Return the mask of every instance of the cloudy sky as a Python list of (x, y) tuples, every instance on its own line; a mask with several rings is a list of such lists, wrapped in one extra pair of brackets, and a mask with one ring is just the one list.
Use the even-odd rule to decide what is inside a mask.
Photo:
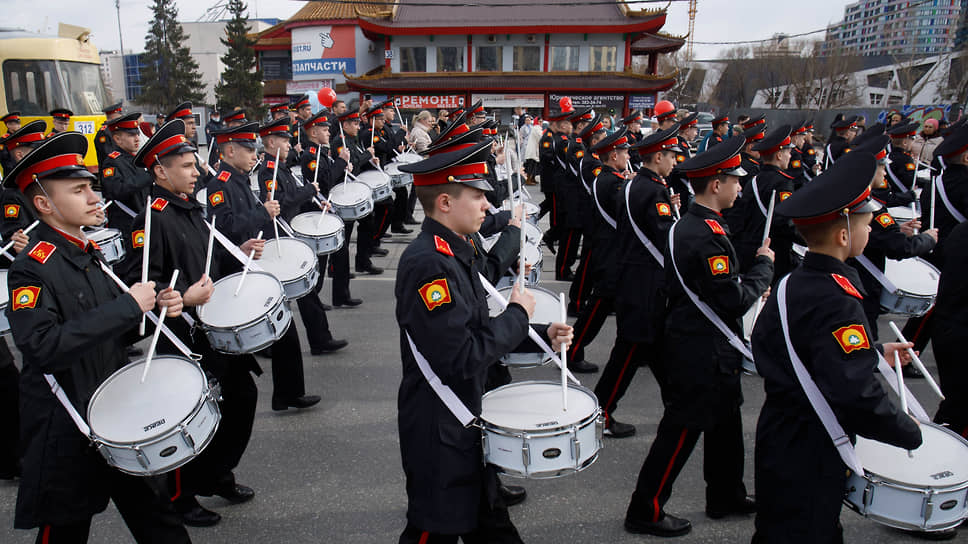
[[(814, 0), (798, 3), (796, 11), (775, 0), (699, 0), (696, 22), (696, 42), (727, 42), (768, 38), (777, 33), (795, 34), (824, 28), (827, 24), (841, 19), (847, 0)], [(102, 49), (117, 49), (119, 42), (118, 23), (115, 0), (45, 0), (38, 5), (26, 0), (0, 0), (0, 8), (5, 16), (0, 26), (55, 32), (60, 21), (93, 29), (95, 43)], [(120, 0), (120, 14), (125, 50), (142, 51), (150, 13), (147, 0)], [(251, 17), (285, 19), (304, 5), (301, 0), (249, 0)], [(676, 34), (685, 34), (688, 27), (687, 1), (673, 0), (664, 31)], [(194, 21), (203, 16), (208, 7), (218, 4), (220, 0), (176, 0), (181, 21)], [(728, 45), (710, 45), (696, 44), (696, 58), (711, 58)]]

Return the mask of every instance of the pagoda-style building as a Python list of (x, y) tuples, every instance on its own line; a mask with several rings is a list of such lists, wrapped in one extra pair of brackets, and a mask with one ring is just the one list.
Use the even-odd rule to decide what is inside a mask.
[[(660, 33), (666, 19), (666, 10), (631, 10), (625, 3), (576, 5), (570, 0), (559, 0), (561, 5), (509, 6), (500, 3), (490, 6), (454, 6), (447, 0), (420, 0), (414, 3), (389, 0), (384, 4), (348, 4), (311, 1), (291, 18), (257, 35), (257, 47), (264, 72), (289, 76), (275, 81), (267, 77), (265, 94), (269, 100), (279, 100), (301, 91), (300, 81), (315, 81), (316, 89), (329, 84), (344, 98), (394, 96), (401, 110), (449, 108), (479, 100), (492, 112), (520, 106), (535, 111), (556, 107), (560, 96), (570, 96), (575, 107), (589, 106), (618, 115), (633, 109), (652, 109), (658, 93), (674, 86), (676, 74), (657, 74), (659, 54), (673, 53), (684, 44), (682, 39)], [(266, 70), (266, 63), (283, 57), (288, 48), (292, 70)], [(633, 64), (633, 57), (644, 57)]]

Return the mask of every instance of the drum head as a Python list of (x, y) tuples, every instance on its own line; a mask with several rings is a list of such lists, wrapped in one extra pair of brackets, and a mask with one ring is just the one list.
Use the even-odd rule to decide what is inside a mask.
[(897, 221), (902, 222), (906, 222), (916, 218), (910, 207), (900, 206), (888, 208), (888, 213)]
[(273, 275), (263, 272), (249, 271), (239, 295), (234, 295), (241, 276), (241, 272), (221, 279), (215, 283), (215, 289), (210, 301), (197, 309), (200, 321), (212, 327), (229, 328), (249, 323), (262, 316), (284, 296), (283, 286)]
[(370, 198), (372, 191), (370, 187), (363, 183), (351, 182), (345, 182), (332, 188), (328, 199), (334, 204), (345, 206), (353, 206)]
[(87, 233), (87, 238), (93, 241), (99, 245), (106, 245), (106, 243), (112, 240), (121, 238), (121, 231), (117, 229), (103, 228)]
[(940, 274), (936, 268), (922, 259), (918, 258), (910, 258), (899, 261), (887, 259), (885, 263), (885, 275), (900, 289), (906, 292), (918, 295), (931, 296), (937, 294)]
[(552, 382), (519, 382), (503, 386), (487, 393), (483, 396), (481, 417), (488, 423), (505, 428), (518, 430), (541, 431), (578, 423), (594, 413), (598, 407), (597, 399), (585, 389), (569, 384), (567, 397), (568, 407), (567, 411), (563, 410), (562, 401), (562, 389), (560, 385)]
[(540, 248), (536, 245), (530, 243), (526, 243), (525, 248), (525, 260), (526, 264), (535, 265), (543, 260), (543, 256)]
[(0, 307), (5, 307), (9, 302), (9, 293), (7, 281), (8, 277), (8, 270), (2, 269), (0, 272)]
[(206, 387), (205, 376), (196, 364), (179, 357), (155, 356), (152, 360), (145, 383), (141, 383), (141, 377), (144, 370), (144, 359), (127, 365), (110, 376), (98, 389), (93, 396), (88, 409), (88, 422), (95, 434), (109, 442), (124, 443), (139, 442), (163, 434), (186, 419), (198, 404)]
[[(532, 323), (545, 324), (561, 321), (561, 315), (559, 298), (551, 292), (539, 287), (531, 286), (526, 288), (532, 292), (536, 300), (535, 312), (530, 321)], [(489, 310), (489, 314), (492, 318), (498, 315), (503, 311), (499, 304), (492, 296), (487, 299)], [(498, 290), (498, 291), (507, 301), (510, 297), (512, 287), (506, 287)]]
[(542, 237), (542, 232), (539, 227), (527, 222), (524, 223), (525, 234), (526, 240), (536, 245), (541, 243)]
[(540, 212), (540, 206), (531, 202), (524, 202), (524, 211), (527, 216), (536, 215)]
[[(266, 240), (262, 256), (258, 263), (264, 270), (284, 282), (301, 277), (317, 262), (317, 256), (314, 249), (304, 242), (294, 238), (283, 237), (283, 238)], [(281, 246), (281, 258), (279, 251), (276, 246)], [(246, 278), (246, 283), (250, 280)]]
[(923, 444), (908, 457), (907, 450), (858, 436), (855, 448), (859, 459), (865, 470), (889, 480), (921, 487), (947, 487), (968, 481), (968, 442), (950, 431), (934, 424), (921, 423), (920, 427), (923, 439)]
[(204, 207), (207, 206), (207, 188), (201, 188), (196, 192), (195, 197), (196, 201)]
[(385, 173), (391, 176), (400, 175), (401, 173), (399, 169), (399, 163), (391, 162), (383, 167)]
[(356, 176), (358, 182), (360, 182), (370, 187), (371, 189), (378, 188), (388, 185), (390, 182), (390, 177), (386, 174), (380, 171), (374, 170), (369, 170)]
[(394, 160), (397, 162), (404, 164), (409, 164), (421, 161), (424, 159), (422, 156), (416, 153), (403, 153), (398, 155)]
[(309, 236), (326, 236), (334, 234), (343, 228), (344, 224), (341, 218), (334, 214), (326, 213), (320, 224), (320, 214), (324, 213), (314, 211), (300, 214), (294, 217), (290, 223), (291, 226), (295, 232)]

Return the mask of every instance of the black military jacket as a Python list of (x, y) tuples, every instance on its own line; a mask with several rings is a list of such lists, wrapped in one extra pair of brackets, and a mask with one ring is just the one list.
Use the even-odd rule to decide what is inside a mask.
[[(281, 211), (281, 217), (287, 221), (291, 221), (293, 217), (307, 210), (308, 205), (312, 205), (312, 199), (316, 192), (311, 183), (300, 184), (293, 175), (288, 166), (280, 163), (276, 177), (276, 188), (274, 197), (280, 203)], [(274, 160), (270, 159), (259, 165), (258, 174), (260, 197), (262, 201), (267, 201), (272, 187)], [(318, 206), (313, 205), (317, 211)]]
[(845, 137), (837, 135), (833, 135), (830, 139), (825, 149), (825, 167), (828, 167), (841, 156), (849, 145)]
[[(120, 150), (116, 150), (109, 153), (101, 165), (100, 173), (102, 186), (102, 193), (105, 200), (112, 200), (123, 204), (136, 213), (140, 213), (144, 210), (152, 181), (146, 170), (134, 165), (134, 155)], [(126, 236), (131, 233), (132, 218), (116, 204), (107, 209), (108, 226), (119, 230)]]
[(2, 246), (10, 241), (12, 235), (18, 230), (26, 228), (37, 219), (32, 205), (28, 203), (23, 193), (17, 189), (3, 188), (0, 194), (0, 209), (2, 209), (3, 219), (0, 223), (0, 235), (3, 239)]
[[(304, 182), (308, 183), (317, 182), (321, 193), (327, 198), (332, 187), (342, 182), (347, 164), (342, 158), (331, 156), (329, 147), (312, 144), (302, 155), (300, 164)], [(317, 151), (319, 155), (319, 164), (317, 164)], [(318, 167), (319, 173), (315, 174)]]
[(209, 218), (215, 215), (217, 228), (236, 244), (241, 244), (256, 235), (260, 229), (264, 235), (272, 231), (272, 221), (268, 212), (251, 190), (248, 175), (237, 171), (230, 165), (224, 162), (219, 173), (209, 183), (207, 187), (208, 208)]
[(96, 133), (94, 139), (95, 152), (99, 167), (103, 169), (105, 160), (109, 154), (116, 150), (116, 147), (111, 136), (110, 132), (104, 124), (103, 124)]
[(46, 382), (43, 374), (53, 374), (80, 415), (85, 415), (90, 400), (97, 387), (115, 371), (127, 363), (125, 351), (128, 340), (133, 340), (142, 313), (134, 298), (124, 293), (101, 269), (98, 263), (103, 257), (90, 242), (85, 250), (42, 222), (32, 233), (34, 242), (18, 255), (9, 272), (8, 288), (12, 298), (8, 314), (15, 343), (23, 355), (23, 369), (20, 382), (21, 444), (23, 455), (23, 471), (17, 503), (15, 527), (26, 529), (45, 524), (66, 524), (84, 520), (106, 508), (109, 497), (103, 481), (109, 468), (87, 438), (81, 434)]
[[(733, 240), (744, 272), (753, 264), (755, 252), (760, 247), (766, 223), (766, 216), (769, 210), (769, 204), (773, 191), (776, 191), (775, 206), (790, 196), (794, 192), (793, 179), (790, 175), (771, 164), (765, 164), (760, 171), (744, 190), (737, 211), (743, 214), (742, 229), (733, 234)], [(775, 266), (777, 280), (795, 267), (799, 259), (792, 252), (793, 243), (805, 244), (796, 231), (791, 220), (774, 212), (770, 229), (771, 247), (776, 255)], [(737, 224), (732, 221), (734, 216), (730, 213), (730, 228)], [(757, 191), (752, 187), (754, 179)]]
[[(332, 140), (331, 155), (334, 161), (339, 160), (339, 154), (344, 147), (348, 148), (350, 155), (350, 162), (353, 166), (352, 174), (357, 175), (365, 170), (375, 169), (375, 167), (370, 161), (370, 155), (367, 149), (370, 145), (364, 145), (360, 139), (349, 136), (346, 136), (347, 143), (345, 145), (342, 138), (338, 138)], [(363, 135), (363, 128), (359, 133)]]
[[(968, 218), (968, 166), (962, 165), (950, 165), (943, 171), (942, 180), (945, 191), (952, 206), (964, 216)], [(958, 220), (952, 215), (943, 201), (939, 192), (936, 198), (935, 225), (939, 230), (939, 242), (932, 255), (931, 261), (940, 268), (944, 261), (945, 246), (947, 237), (958, 224)], [(930, 217), (932, 191), (926, 190), (921, 193), (921, 211), (922, 217)], [(922, 221), (925, 227), (929, 226), (927, 221)]]
[(661, 325), (665, 310), (664, 268), (647, 249), (634, 230), (632, 222), (655, 247), (661, 257), (667, 247), (668, 231), (674, 222), (675, 217), (666, 182), (657, 173), (643, 167), (620, 195), (616, 212), (617, 228), (614, 243), (617, 249), (616, 290), (615, 300), (617, 333), (621, 339), (632, 342), (655, 342), (661, 337), (662, 329)]
[(898, 149), (892, 149), (889, 157), (892, 162), (888, 167), (886, 172), (887, 184), (886, 188), (875, 188), (872, 192), (877, 199), (885, 203), (886, 207), (907, 206), (914, 202), (917, 198), (912, 188), (915, 181), (916, 163), (915, 159), (908, 153)]
[(398, 397), (398, 425), (403, 466), (407, 478), (408, 522), (426, 531), (451, 534), (463, 534), (475, 529), (483, 479), (481, 432), (474, 428), (464, 428), (435, 394), (419, 369), (407, 341), (407, 333), (439, 379), (451, 388), (473, 414), (479, 414), (488, 367), (523, 341), (527, 337), (528, 317), (522, 306), (512, 305), (496, 318), (490, 318), (483, 288), (477, 275), (482, 268), (472, 246), (462, 237), (430, 218), (425, 218), (420, 234), (402, 254), (395, 287), (396, 316), (399, 327), (403, 374)]
[(593, 292), (599, 296), (615, 296), (615, 277), (613, 273), (618, 256), (615, 241), (617, 223), (616, 218), (620, 200), (624, 197), (623, 192), (626, 180), (622, 173), (607, 165), (602, 165), (602, 170), (593, 183), (591, 198), (595, 213), (593, 226), (586, 231), (585, 239), (592, 249), (593, 253), (588, 265), (594, 279)]
[[(675, 167), (667, 179), (667, 183), (676, 193), (680, 195), (681, 203), (681, 212), (685, 213), (692, 201), (693, 197), (687, 176), (676, 167)], [(676, 155), (676, 161), (677, 165), (682, 163), (693, 157), (687, 143), (681, 136), (678, 140), (678, 144), (682, 151)]]

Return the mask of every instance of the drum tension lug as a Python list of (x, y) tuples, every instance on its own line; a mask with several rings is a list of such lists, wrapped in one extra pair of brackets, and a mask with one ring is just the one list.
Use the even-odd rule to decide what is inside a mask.
[(199, 453), (196, 449), (195, 442), (191, 435), (188, 432), (184, 425), (180, 423), (179, 427), (179, 431), (183, 439), (188, 447), (192, 449), (195, 454)]
[(140, 447), (136, 446), (135, 445), (134, 450), (137, 459), (139, 463), (145, 470), (149, 470), (149, 464), (147, 458)]
[(571, 453), (574, 460), (577, 469), (579, 464), (581, 452), (581, 446), (577, 436), (577, 429), (573, 428), (570, 432), (572, 436), (571, 437)]
[(530, 440), (530, 436), (525, 433), (522, 437), (523, 444), (522, 447), (522, 455), (523, 463), (525, 467), (525, 472), (529, 474), (530, 472), (528, 469), (531, 463), (530, 447), (529, 444)]
[(921, 520), (921, 529), (927, 529), (928, 521), (933, 512), (933, 499), (934, 489), (928, 489), (924, 491), (923, 490), (924, 498), (922, 505)]
[(117, 466), (114, 458), (109, 449), (102, 444), (98, 443), (96, 447), (98, 451), (105, 459), (108, 464), (113, 466)]

